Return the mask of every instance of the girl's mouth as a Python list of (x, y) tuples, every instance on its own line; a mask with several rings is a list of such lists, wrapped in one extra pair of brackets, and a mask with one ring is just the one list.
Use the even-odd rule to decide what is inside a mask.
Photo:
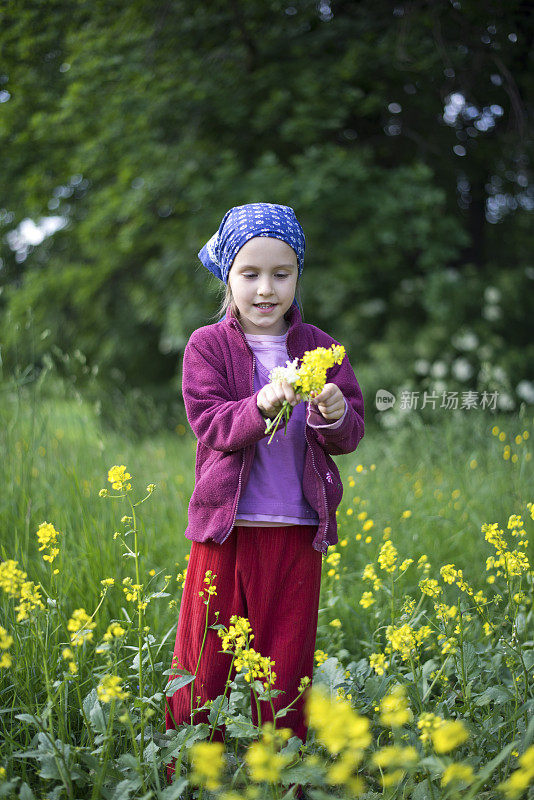
[(276, 305), (277, 304), (271, 303), (263, 303), (259, 304), (255, 304), (255, 306), (259, 311), (263, 313), (267, 313), (273, 309)]

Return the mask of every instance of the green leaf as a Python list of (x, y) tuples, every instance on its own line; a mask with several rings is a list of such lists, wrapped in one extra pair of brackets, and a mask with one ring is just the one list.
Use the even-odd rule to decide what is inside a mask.
[(19, 793), (20, 800), (35, 800), (35, 796), (32, 790), (28, 784), (25, 781), (21, 786)]
[(24, 714), (15, 714), (15, 718), (32, 725), (40, 726), (40, 721), (34, 715), (30, 714), (22, 713)]
[(187, 672), (184, 672), (174, 679), (167, 684), (165, 688), (165, 693), (167, 697), (172, 697), (177, 690), (189, 684), (195, 680), (195, 676)]
[(496, 686), (489, 687), (475, 699), (475, 704), (478, 706), (485, 706), (493, 702), (494, 704), (498, 705), (509, 701), (513, 699), (513, 695), (508, 691), (502, 687)]
[(117, 784), (113, 793), (111, 796), (110, 800), (129, 800), (133, 793), (140, 787), (142, 782), (140, 776), (129, 778), (121, 781)]
[(159, 796), (163, 800), (180, 800), (181, 797), (183, 797), (183, 793), (189, 782), (186, 778), (177, 777), (175, 781), (164, 789)]

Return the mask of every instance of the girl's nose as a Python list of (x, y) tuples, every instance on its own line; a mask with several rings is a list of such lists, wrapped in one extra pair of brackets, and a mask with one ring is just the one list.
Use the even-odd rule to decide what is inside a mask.
[(271, 283), (269, 279), (262, 279), (258, 287), (258, 294), (263, 296), (264, 295), (268, 296), (268, 295), (272, 294), (272, 288)]

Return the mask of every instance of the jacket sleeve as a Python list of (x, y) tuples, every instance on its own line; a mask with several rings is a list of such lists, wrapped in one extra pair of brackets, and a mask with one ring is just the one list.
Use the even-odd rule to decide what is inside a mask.
[[(364, 404), (361, 390), (347, 355), (340, 365), (334, 365), (327, 374), (327, 382), (336, 384), (340, 389), (346, 401), (346, 409), (341, 424), (337, 426), (324, 424), (329, 422), (321, 415), (316, 406), (308, 403), (307, 423), (312, 433), (326, 452), (332, 455), (339, 455), (353, 452), (357, 447), (364, 434)], [(318, 429), (315, 425), (322, 425)]]
[(187, 417), (193, 431), (198, 440), (212, 449), (225, 452), (234, 452), (258, 441), (264, 437), (266, 422), (256, 404), (257, 392), (251, 396), (237, 401), (231, 396), (224, 364), (212, 353), (206, 351), (190, 340), (184, 349), (182, 380), (182, 391)]

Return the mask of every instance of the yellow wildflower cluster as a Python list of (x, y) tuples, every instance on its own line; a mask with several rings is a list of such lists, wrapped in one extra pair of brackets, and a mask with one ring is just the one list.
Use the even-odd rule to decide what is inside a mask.
[(518, 758), (519, 768), (513, 772), (507, 780), (501, 783), (498, 787), (504, 794), (508, 800), (517, 800), (525, 790), (534, 783), (534, 745), (530, 745), (527, 750)]
[(308, 724), (316, 730), (318, 737), (333, 756), (349, 748), (358, 750), (362, 750), (371, 743), (370, 723), (367, 718), (357, 714), (347, 701), (330, 699), (322, 686), (313, 685), (310, 689), (306, 702), (305, 711)]
[(427, 595), (431, 597), (438, 597), (442, 592), (442, 587), (439, 585), (437, 580), (430, 578), (423, 578), (418, 584), (420, 589), (422, 593)]
[(451, 783), (461, 783), (466, 786), (472, 783), (474, 776), (473, 768), (469, 765), (461, 762), (451, 764), (444, 770), (441, 780), (441, 785), (444, 787)]
[(40, 544), (39, 551), (48, 550), (48, 553), (43, 554), (43, 560), (48, 561), (52, 563), (54, 559), (59, 553), (59, 548), (56, 546), (59, 533), (52, 524), (45, 521), (40, 524), (36, 534)]
[(386, 629), (386, 637), (389, 643), (385, 648), (385, 652), (390, 653), (395, 650), (399, 652), (403, 661), (407, 661), (415, 652), (417, 647), (433, 632), (430, 626), (425, 625), (416, 630), (406, 623), (400, 626), (388, 625)]
[(276, 679), (276, 673), (271, 669), (275, 664), (274, 660), (263, 656), (253, 648), (250, 647), (241, 651), (236, 657), (233, 665), (238, 673), (244, 669), (247, 670), (244, 677), (247, 682), (257, 679), (262, 680), (266, 689), (274, 683)]
[(397, 559), (398, 553), (391, 540), (386, 540), (382, 545), (378, 557), (378, 562), (382, 570), (391, 573), (395, 572), (396, 568), (395, 560)]
[(26, 580), (28, 574), (18, 568), (18, 561), (9, 559), (0, 563), (0, 586), (6, 594), (20, 601), (15, 607), (17, 614), (16, 621), (21, 621), (27, 619), (30, 611), (36, 608), (44, 609), (44, 605), (39, 592), (40, 587), (32, 582)]
[(323, 388), (326, 382), (326, 371), (335, 364), (340, 364), (345, 356), (345, 348), (341, 345), (333, 345), (329, 348), (319, 347), (313, 350), (305, 352), (298, 370), (298, 380), (294, 387), (296, 391), (308, 396), (312, 392), (320, 392)]
[(199, 596), (203, 599), (205, 591), (207, 595), (207, 599), (203, 603), (207, 604), (211, 596), (216, 596), (216, 585), (212, 582), (216, 579), (217, 575), (210, 570), (206, 570), (203, 582), (207, 585), (203, 590), (199, 592)]
[(328, 658), (328, 654), (322, 650), (318, 649), (319, 650), (316, 650), (314, 655), (316, 663), (318, 666), (325, 662)]
[[(374, 753), (372, 757), (372, 764), (381, 770), (381, 782), (383, 787), (386, 788), (396, 784), (405, 776), (405, 767), (414, 765), (418, 760), (418, 754), (416, 749), (412, 746), (406, 746), (392, 745), (383, 748)], [(383, 774), (383, 769), (388, 769), (392, 771)]]
[(434, 605), (434, 609), (437, 615), (444, 623), (451, 619), (453, 619), (457, 616), (458, 612), (457, 606), (454, 605), (450, 606), (444, 603), (435, 602)]
[(72, 675), (76, 675), (78, 673), (78, 669), (75, 658), (75, 654), (71, 649), (67, 647), (63, 649), (62, 654), (63, 659), (68, 661), (69, 670)]
[(122, 636), (125, 632), (125, 630), (120, 624), (116, 622), (112, 622), (108, 627), (106, 632), (102, 638), (106, 641), (111, 641), (113, 638)]
[[(292, 385), (295, 392), (300, 395), (302, 400), (307, 400), (321, 392), (326, 384), (326, 371), (336, 363), (340, 365), (345, 355), (345, 348), (340, 345), (332, 345), (331, 348), (319, 347), (313, 350), (305, 352), (299, 367), (297, 357), (291, 362), (287, 361), (285, 367), (275, 367), (269, 374), (269, 382), (275, 384), (286, 381)], [(280, 423), (284, 418), (286, 427), (292, 412), (292, 406), (285, 400), (275, 418), (267, 421), (265, 433), (271, 432), (270, 443)]]
[(108, 481), (112, 484), (112, 488), (116, 490), (123, 491), (121, 490), (127, 491), (131, 490), (132, 486), (128, 481), (132, 478), (131, 474), (126, 471), (126, 467), (123, 465), (118, 466), (116, 465), (108, 470)]
[[(510, 550), (503, 531), (498, 527), (498, 523), (482, 524), (481, 530), (485, 535), (485, 539), (494, 546), (497, 556), (490, 556), (486, 561), (486, 571), (495, 570), (497, 576), (504, 573), (507, 577), (520, 576), (531, 569), (527, 555), (522, 550), (516, 549)], [(514, 537), (521, 537), (517, 545), (524, 548), (528, 545), (521, 515), (510, 515), (507, 526)]]
[(339, 565), (341, 559), (341, 555), (339, 552), (333, 551), (326, 557), (326, 563), (330, 566), (326, 574), (330, 577), (334, 577), (335, 579), (339, 579), (339, 575), (337, 573), (337, 569)]
[(382, 698), (380, 705), (381, 714), (380, 715), (380, 721), (384, 726), (391, 727), (399, 727), (411, 721), (413, 717), (406, 695), (406, 690), (404, 686), (400, 684), (396, 684), (387, 695)]
[(256, 679), (262, 680), (265, 690), (273, 685), (276, 679), (276, 673), (271, 669), (276, 663), (268, 657), (262, 655), (249, 645), (254, 636), (249, 621), (245, 618), (234, 615), (230, 619), (231, 624), (228, 630), (219, 629), (217, 633), (222, 640), (222, 647), (224, 651), (233, 651), (235, 656), (234, 667), (238, 673), (246, 668), (245, 679), (249, 683)]
[(123, 700), (129, 698), (129, 692), (123, 691), (120, 677), (115, 675), (104, 675), (97, 687), (97, 693), (98, 697), (102, 702), (107, 703), (113, 700)]
[(373, 582), (373, 588), (376, 592), (382, 585), (382, 581), (377, 575), (373, 564), (370, 563), (365, 566), (362, 576), (364, 580), (368, 580)]
[(444, 723), (444, 719), (441, 717), (431, 712), (423, 712), (419, 717), (417, 724), (417, 728), (421, 731), (419, 737), (424, 745), (430, 742), (432, 733)]
[(247, 643), (251, 641), (254, 637), (250, 624), (247, 618), (234, 615), (230, 619), (230, 625), (227, 631), (219, 628), (218, 633), (219, 637), (222, 638), (222, 647), (224, 651), (232, 649), (236, 652), (246, 647)]
[(67, 628), (71, 635), (71, 642), (73, 645), (80, 646), (86, 641), (90, 642), (93, 638), (93, 630), (97, 625), (82, 607), (74, 611), (67, 624)]
[(291, 760), (291, 756), (279, 752), (279, 748), (285, 744), (292, 734), (291, 729), (287, 728), (276, 730), (269, 721), (262, 726), (262, 738), (249, 746), (245, 758), (252, 780), (258, 783), (263, 782), (275, 783), (279, 780), (282, 769)]
[(127, 600), (137, 603), (138, 610), (143, 610), (148, 606), (148, 601), (141, 601), (143, 586), (143, 584), (133, 584), (131, 577), (125, 577), (123, 580), (123, 591)]
[(196, 742), (191, 748), (190, 756), (193, 769), (191, 775), (191, 780), (193, 784), (202, 786), (211, 791), (217, 790), (221, 784), (220, 782), (221, 774), (224, 768), (224, 745), (220, 742)]
[(386, 670), (389, 666), (389, 661), (386, 660), (385, 654), (372, 654), (369, 659), (370, 667), (380, 676), (384, 674)]
[(359, 602), (364, 608), (370, 607), (375, 601), (374, 595), (369, 591), (365, 591), (362, 595)]
[(0, 626), (0, 651), (2, 651), (0, 657), (0, 668), (9, 668), (12, 664), (12, 659), (11, 654), (7, 652), (13, 643), (13, 637), (8, 633), (6, 629)]
[(454, 749), (466, 741), (469, 737), (469, 733), (460, 719), (455, 720), (447, 720), (433, 730), (431, 734), (432, 743), (436, 752), (440, 754), (447, 753)]

